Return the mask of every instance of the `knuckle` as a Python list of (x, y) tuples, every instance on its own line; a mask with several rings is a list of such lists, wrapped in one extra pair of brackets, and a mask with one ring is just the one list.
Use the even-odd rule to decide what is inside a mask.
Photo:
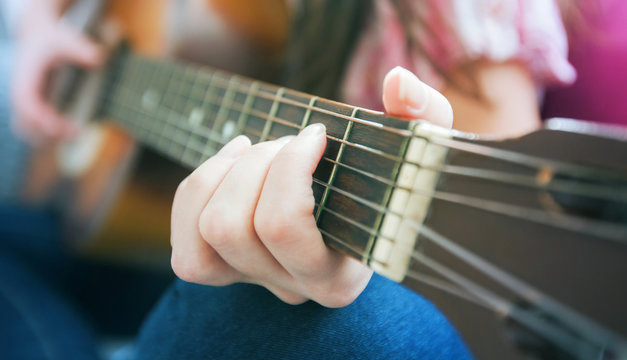
[(309, 299), (299, 294), (291, 292), (284, 291), (272, 290), (273, 294), (278, 297), (281, 301), (290, 305), (299, 305), (309, 300)]
[(333, 308), (339, 308), (347, 306), (354, 302), (360, 293), (357, 289), (349, 287), (338, 287), (331, 285), (326, 285), (322, 286), (317, 286), (309, 291), (313, 291), (312, 298), (313, 300), (326, 307)]
[(245, 239), (253, 237), (254, 235), (251, 225), (247, 225), (246, 220), (246, 215), (234, 216), (233, 211), (228, 204), (219, 205), (210, 203), (201, 214), (199, 220), (199, 231), (204, 240), (219, 253), (223, 254), (237, 249), (238, 245)]
[(226, 238), (227, 238), (232, 230), (233, 226), (229, 225), (230, 220), (228, 216), (225, 215), (225, 212), (221, 211), (216, 206), (208, 205), (202, 212), (199, 218), (199, 231), (204, 240), (208, 242), (213, 247), (217, 249), (224, 248), (227, 244)]
[(192, 192), (201, 190), (206, 183), (207, 183), (207, 179), (198, 171), (194, 171), (189, 175), (179, 184), (179, 188), (183, 191), (188, 191)]
[(254, 223), (256, 233), (266, 242), (277, 243), (281, 243), (288, 238), (292, 226), (289, 219), (287, 219), (279, 214), (267, 212), (263, 212), (262, 214), (255, 214)]
[(274, 155), (279, 148), (279, 144), (273, 141), (268, 141), (266, 142), (258, 143), (252, 146), (250, 152), (252, 156), (267, 157)]
[(299, 220), (305, 217), (311, 217), (313, 213), (313, 206), (309, 206), (301, 203), (295, 204), (297, 201), (288, 202), (283, 202), (278, 206), (258, 208), (254, 216), (253, 222), (255, 230), (259, 237), (268, 242), (281, 244), (300, 233), (302, 229), (299, 228), (299, 224), (305, 223)]
[(199, 266), (198, 262), (183, 256), (173, 254), (171, 258), (171, 265), (172, 269), (177, 277), (184, 281), (188, 282), (197, 283), (205, 283), (206, 276), (204, 276), (204, 272), (201, 271), (202, 266)]
[(201, 259), (197, 257), (187, 257), (173, 254), (171, 258), (171, 267), (176, 276), (182, 280), (188, 282), (206, 285), (221, 286), (229, 284), (233, 282), (230, 276), (226, 276), (228, 271), (220, 261), (215, 261), (211, 259)]
[(300, 148), (293, 146), (286, 146), (277, 154), (274, 161), (283, 163), (288, 164), (297, 164), (302, 162), (303, 156), (302, 151)]

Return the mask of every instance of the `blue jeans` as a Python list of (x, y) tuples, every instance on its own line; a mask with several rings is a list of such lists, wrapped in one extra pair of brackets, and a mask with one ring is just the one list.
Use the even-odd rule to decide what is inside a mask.
[(0, 207), (0, 347), (3, 359), (98, 359), (95, 341), (87, 325), (74, 307), (55, 286), (59, 277), (63, 275), (65, 255), (62, 251), (54, 218), (38, 211), (13, 207)]
[(354, 303), (344, 308), (330, 309), (311, 302), (296, 306), (285, 304), (262, 287), (246, 284), (239, 284), (223, 287), (211, 287), (176, 281), (162, 299), (144, 325), (137, 342), (137, 359), (172, 359), (176, 358), (195, 359), (217, 358), (224, 359), (452, 359), (469, 359), (471, 356), (453, 328), (434, 306), (421, 297), (385, 278), (375, 275), (365, 290)]

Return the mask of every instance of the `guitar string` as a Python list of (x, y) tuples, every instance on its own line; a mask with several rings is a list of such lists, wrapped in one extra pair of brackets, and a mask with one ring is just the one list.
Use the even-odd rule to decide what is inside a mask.
[[(566, 184), (555, 182), (555, 186), (551, 186), (553, 181), (548, 185), (550, 186), (543, 186), (550, 189), (558, 188), (560, 184), (569, 185), (567, 189), (561, 189), (559, 190), (573, 192), (579, 194), (584, 194), (588, 196), (598, 195), (600, 191), (603, 198), (607, 198), (611, 196), (613, 200), (616, 200), (615, 194), (609, 194), (601, 187), (578, 186), (581, 184), (573, 183), (566, 183)], [(493, 180), (494, 174), (490, 175), (490, 171), (484, 171), (485, 169), (467, 169), (460, 167), (453, 168), (449, 167), (444, 169), (432, 169), (435, 171), (442, 170), (457, 174), (464, 173), (464, 176), (471, 176), (489, 178)], [(527, 178), (525, 181), (520, 178), (512, 178), (510, 174), (506, 182), (517, 183), (526, 183), (527, 185), (538, 184), (536, 179), (532, 177)], [(404, 160), (392, 155), (391, 160), (399, 162)], [(282, 122), (298, 129), (301, 129), (295, 125), (286, 121)], [(380, 151), (375, 150), (373, 152), (383, 156), (386, 155)], [(623, 200), (623, 198), (627, 198), (627, 196), (619, 196), (619, 200)], [(347, 143), (350, 146), (356, 146), (356, 144)], [(263, 116), (268, 116), (268, 114), (263, 113)], [(417, 166), (421, 166), (421, 164), (413, 164)], [(593, 189), (592, 193), (590, 193), (589, 189)], [(182, 95), (177, 95), (180, 97), (186, 97)], [(189, 130), (193, 132), (194, 128)], [(367, 148), (364, 150), (373, 150)], [(332, 140), (340, 140), (338, 139), (329, 139)], [(214, 104), (219, 106), (222, 104)], [(183, 83), (180, 81), (179, 85)], [(276, 120), (279, 122), (280, 118)]]
[[(574, 164), (546, 159), (541, 158), (529, 155), (476, 144), (472, 144), (458, 140), (445, 138), (441, 139), (436, 137), (437, 142), (441, 145), (463, 151), (485, 156), (493, 157), (531, 167), (561, 169), (578, 174), (585, 173), (596, 176), (600, 170)], [(372, 121), (361, 119), (357, 117), (338, 113), (333, 111), (302, 103), (295, 100), (283, 97), (277, 99), (274, 93), (266, 91), (262, 87), (256, 96), (272, 100), (277, 100), (279, 103), (286, 104), (341, 118), (350, 122), (355, 122), (366, 126), (375, 127), (408, 138), (418, 138), (430, 141), (435, 139), (415, 134), (409, 130), (403, 129), (399, 129)], [(218, 71), (222, 76), (218, 78), (217, 82), (223, 84), (224, 90), (234, 87), (227, 78), (234, 76), (227, 73)], [(301, 93), (282, 87), (270, 84), (263, 84), (267, 88), (273, 88), (277, 91), (293, 92), (307, 98), (311, 98), (311, 95)], [(383, 114), (365, 109), (325, 100), (346, 107), (350, 110), (366, 111), (372, 113)], [(233, 90), (248, 93), (250, 85), (237, 84)], [(185, 95), (181, 94), (179, 95), (185, 97)], [(538, 163), (542, 165), (537, 166)]]
[[(416, 194), (421, 196), (432, 197), (441, 200), (460, 204), (496, 213), (506, 214), (512, 217), (523, 219), (572, 231), (592, 235), (611, 240), (618, 241), (623, 243), (627, 242), (627, 228), (619, 225), (610, 224), (580, 217), (543, 210), (532, 209), (469, 196), (439, 191), (429, 192), (421, 191), (414, 189), (402, 188), (412, 194)], [(389, 210), (379, 205), (375, 205), (356, 195), (332, 186), (318, 179), (313, 180), (317, 183), (343, 195), (361, 203), (383, 214), (391, 214)], [(186, 146), (189, 142), (183, 143), (181, 141), (180, 146)], [(166, 127), (162, 127), (162, 133), (165, 132)], [(175, 156), (175, 160), (181, 160), (180, 157)], [(376, 180), (382, 180), (378, 177), (372, 177)], [(402, 216), (401, 214), (392, 213), (393, 215)], [(198, 164), (191, 163), (192, 166), (197, 166)], [(179, 139), (173, 138), (172, 140), (176, 141)], [(552, 215), (547, 218), (547, 214)]]
[[(471, 177), (513, 185), (529, 187), (533, 189), (554, 191), (566, 194), (571, 194), (613, 201), (627, 202), (627, 192), (622, 193), (596, 185), (557, 179), (540, 183), (537, 177), (522, 175), (510, 174), (502, 171), (449, 165), (437, 166), (425, 165), (383, 152), (379, 150), (327, 135), (328, 141), (340, 143), (374, 154), (381, 156), (401, 164), (410, 164), (425, 169), (444, 173)], [(185, 130), (192, 132), (191, 136), (196, 131), (202, 131), (202, 134), (195, 133), (220, 144), (225, 143), (221, 137), (202, 126), (195, 126)], [(299, 130), (303, 130), (300, 126), (275, 116), (267, 121), (278, 123)], [(261, 117), (268, 117), (268, 114), (255, 109), (249, 109), (250, 114)], [(241, 112), (241, 107), (237, 108), (237, 102), (235, 106), (231, 105), (229, 109)], [(182, 121), (184, 125), (189, 126), (188, 121)], [(212, 105), (220, 106), (219, 102)], [(255, 130), (244, 130), (250, 132)], [(339, 165), (344, 165), (340, 161)]]
[[(486, 262), (489, 266), (486, 273), (485, 263), (479, 268), (474, 263), (461, 256), (456, 252), (451, 253), (507, 288), (514, 291), (518, 296), (557, 318), (559, 318), (570, 327), (585, 333), (589, 339), (594, 339), (600, 346), (608, 342), (620, 345), (623, 351), (627, 351), (627, 344), (624, 339), (564, 305), (552, 299), (547, 295), (523, 283), (518, 279)], [(449, 283), (431, 279), (415, 271), (410, 270), (405, 276), (432, 285), (435, 281), (440, 289), (492, 310), (501, 316), (511, 317), (526, 323), (531, 322), (515, 315), (524, 314), (526, 310), (520, 311), (515, 311), (519, 306), (510, 302), (445, 266), (423, 253), (416, 251), (407, 254), (413, 259), (453, 282)], [(441, 246), (441, 235), (423, 225), (419, 234)], [(351, 244), (322, 229), (321, 233), (337, 243), (361, 255), (359, 250), (354, 248)], [(383, 266), (388, 266), (374, 258), (369, 254), (365, 254), (363, 260), (375, 262)], [(503, 282), (503, 277), (508, 279)], [(445, 250), (451, 250), (445, 246)], [(554, 337), (559, 338), (555, 333)]]
[[(538, 169), (549, 168), (576, 175), (599, 176), (606, 176), (615, 177), (615, 175), (606, 173), (600, 169), (591, 168), (561, 161), (545, 159), (529, 155), (478, 144), (473, 144), (453, 139), (437, 139), (439, 144), (462, 151), (503, 160)], [(277, 98), (275, 94), (260, 89), (257, 96), (281, 103), (296, 106), (316, 112), (330, 115), (367, 126), (373, 127), (405, 137), (431, 140), (405, 129), (399, 129), (375, 122), (361, 119), (353, 116), (341, 114), (328, 110), (302, 103), (285, 97)], [(233, 89), (233, 85), (229, 80), (233, 75), (223, 71), (187, 65), (181, 71), (197, 75), (206, 72), (211, 72), (210, 76), (219, 78), (215, 81), (223, 84), (222, 90), (228, 91), (229, 87), (233, 90), (238, 90), (246, 93), (250, 88), (240, 83)], [(301, 97), (311, 98), (311, 95), (271, 84), (263, 83), (263, 87), (286, 91)], [(351, 109), (356, 109), (354, 107), (329, 100), (324, 100)], [(248, 81), (255, 81), (238, 76), (238, 79)], [(376, 113), (366, 109), (359, 108), (360, 111)], [(183, 94), (178, 95), (182, 97), (188, 97)], [(171, 65), (177, 67), (182, 65)]]
[[(532, 310), (528, 310), (483, 287), (432, 258), (422, 253), (416, 253), (411, 255), (415, 261), (425, 266), (449, 281), (446, 281), (411, 269), (406, 273), (406, 277), (436, 288), (492, 311), (500, 318), (510, 318), (528, 326), (547, 338), (552, 340), (570, 351), (581, 351), (581, 343), (578, 337), (582, 331), (589, 335), (586, 339), (595, 342), (598, 347), (605, 347), (608, 342), (620, 346), (621, 353), (627, 351), (624, 339), (604, 329), (599, 333), (594, 333), (600, 327), (593, 322), (590, 324), (586, 323), (582, 329), (576, 321), (574, 325), (570, 322), (571, 318), (566, 319), (566, 331), (558, 327), (534, 320), (537, 316)], [(352, 246), (339, 238), (323, 230), (320, 231), (333, 242), (345, 247)], [(369, 256), (363, 258), (376, 263), (382, 264)], [(559, 315), (552, 315), (557, 319), (565, 320)]]
[[(528, 176), (513, 175), (502, 172), (492, 171), (485, 169), (476, 169), (461, 167), (455, 167), (450, 165), (442, 168), (434, 167), (430, 167), (431, 170), (465, 176), (469, 176), (488, 179), (518, 185), (523, 185), (531, 187), (581, 195), (592, 197), (599, 197), (605, 199), (614, 201), (618, 200), (623, 201), (627, 201), (627, 193), (618, 195), (615, 191), (611, 192), (600, 186), (596, 186), (589, 184), (582, 184), (574, 182), (568, 182), (555, 179), (545, 184), (538, 184), (537, 178)], [(430, 168), (420, 164), (405, 160), (394, 155), (385, 154), (379, 150), (373, 149), (360, 145), (344, 141), (341, 139), (329, 137), (330, 141), (342, 142), (349, 146), (358, 147), (363, 150), (371, 152), (397, 162), (407, 163), (425, 168)], [(286, 120), (278, 118), (268, 120), (272, 122), (277, 122), (294, 128), (299, 130), (302, 128)], [(264, 113), (259, 114), (256, 109), (248, 109), (256, 113), (255, 115), (262, 117), (268, 117), (268, 114)], [(232, 107), (231, 109), (241, 112), (242, 108)], [(213, 105), (220, 107), (222, 103), (213, 103)], [(186, 97), (179, 94), (178, 97)], [(179, 86), (183, 83), (179, 81)], [(194, 131), (193, 128), (188, 131)]]
[[(531, 303), (535, 304), (540, 308), (549, 308), (545, 310), (563, 313), (576, 320), (575, 323), (581, 323), (581, 320), (571, 312), (563, 310), (561, 305), (557, 305), (539, 290), (533, 288), (519, 279), (460, 246), (453, 241), (432, 230), (429, 226), (410, 220), (405, 223), (415, 230), (420, 235), (428, 239), (433, 243), (437, 245), (448, 253), (459, 259), (495, 281), (505, 288), (509, 289)], [(343, 215), (334, 211), (326, 211), (341, 220), (354, 225), (355, 221), (346, 217)], [(374, 229), (368, 229), (370, 234), (378, 238), (383, 238), (390, 239)], [(418, 261), (417, 256), (426, 254), (417, 251), (405, 253)], [(351, 249), (361, 256), (365, 256), (372, 260), (372, 254), (364, 254), (362, 251)], [(347, 241), (342, 240), (342, 244), (347, 245)], [(388, 265), (376, 260), (384, 266)], [(321, 232), (324, 231), (328, 234), (327, 230), (321, 229)]]

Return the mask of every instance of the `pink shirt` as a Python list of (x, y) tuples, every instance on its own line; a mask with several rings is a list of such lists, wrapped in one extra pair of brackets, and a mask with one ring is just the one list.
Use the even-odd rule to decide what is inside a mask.
[(470, 61), (485, 59), (497, 62), (518, 60), (526, 65), (540, 88), (556, 84), (569, 84), (575, 80), (575, 72), (567, 59), (567, 40), (558, 9), (553, 0), (399, 0), (409, 19), (417, 19), (410, 24), (410, 30), (418, 43), (412, 52), (408, 47), (405, 31), (390, 0), (375, 0), (374, 14), (358, 44), (347, 72), (342, 90), (343, 98), (346, 102), (382, 111), (381, 86), (383, 78), (388, 71), (398, 65), (412, 70), (424, 81), (438, 89), (444, 84), (434, 66), (445, 72)]

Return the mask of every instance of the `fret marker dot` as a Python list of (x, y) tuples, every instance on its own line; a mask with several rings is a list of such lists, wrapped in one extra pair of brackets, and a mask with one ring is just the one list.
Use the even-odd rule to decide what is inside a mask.
[(194, 127), (196, 127), (200, 124), (204, 117), (204, 113), (202, 109), (198, 108), (194, 108), (191, 112), (188, 120), (190, 124)]
[(230, 139), (234, 134), (236, 129), (236, 124), (234, 121), (230, 120), (226, 122), (225, 123), (222, 128), (222, 137), (226, 139)]
[(150, 89), (148, 89), (143, 93), (142, 98), (142, 105), (145, 109), (149, 110), (153, 110), (157, 107), (160, 100), (160, 98), (159, 94), (156, 90)]

